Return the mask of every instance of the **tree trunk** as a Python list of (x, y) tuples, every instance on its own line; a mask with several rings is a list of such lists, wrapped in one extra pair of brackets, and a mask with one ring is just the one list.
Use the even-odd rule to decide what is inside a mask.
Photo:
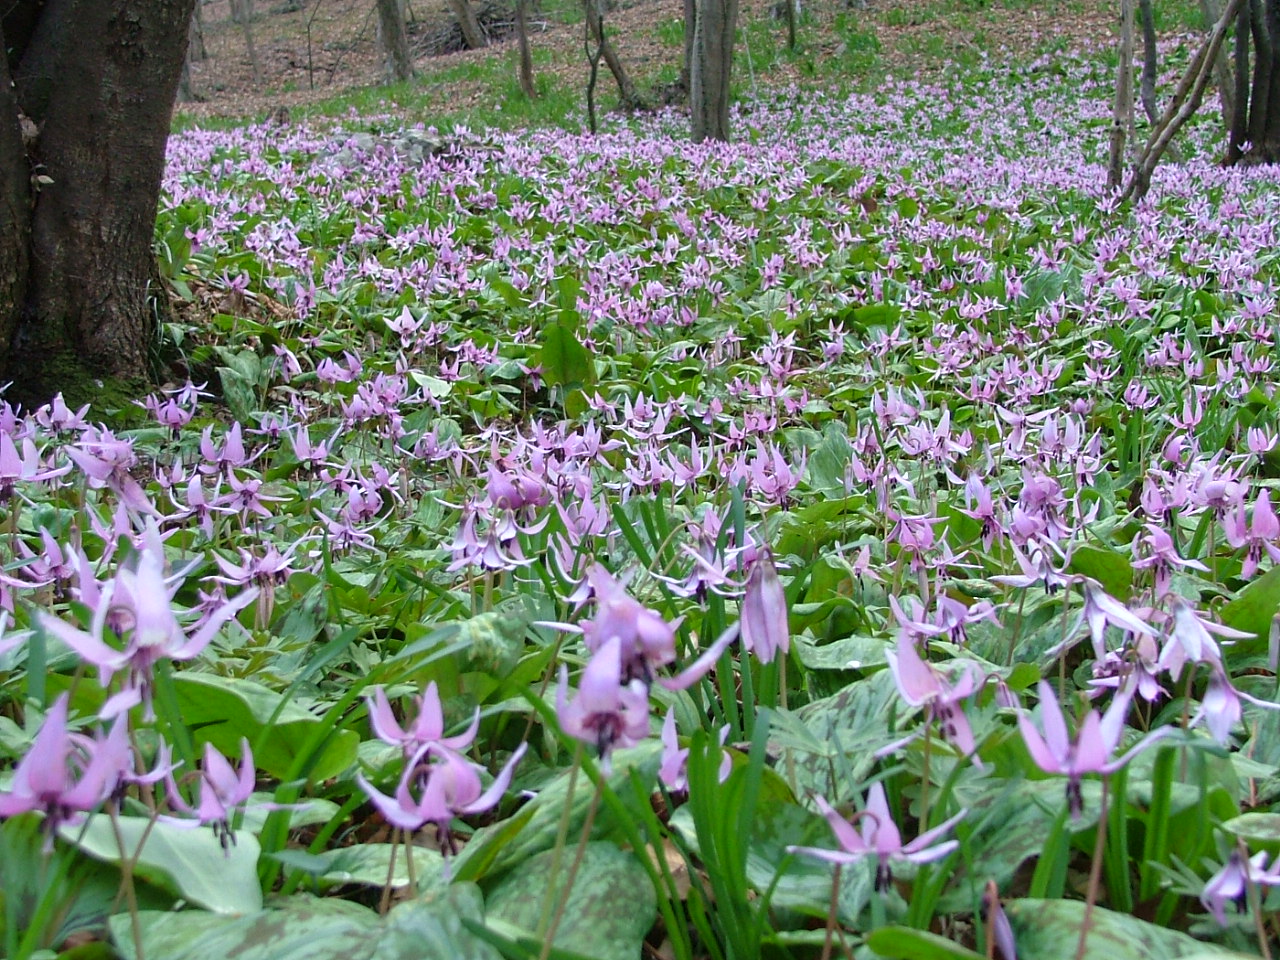
[(522, 91), (529, 100), (536, 99), (537, 93), (534, 81), (531, 53), (528, 32), (528, 0), (516, 0), (515, 9), (519, 59), (518, 69), (519, 81)]
[[(1221, 48), (1213, 63), (1213, 73), (1219, 96), (1225, 130), (1230, 131), (1230, 119), (1234, 111), (1234, 88), (1231, 82), (1231, 76), (1225, 48)], [(1211, 29), (1220, 18), (1221, 12), (1218, 0), (1201, 0), (1202, 12), (1204, 16), (1206, 29)]]
[(1140, 98), (1149, 123), (1154, 124), (1159, 120), (1159, 112), (1156, 101), (1155, 91), (1158, 69), (1158, 52), (1152, 0), (1140, 0), (1139, 7), (1143, 44), (1143, 66), (1140, 82)]
[(202, 10), (203, 0), (197, 0), (193, 13), (190, 30), (188, 58), (192, 61), (202, 61), (207, 59), (207, 51), (203, 36), (203, 25)]
[(679, 81), (684, 97), (688, 97), (691, 87), (692, 67), (697, 13), (696, 6), (696, 0), (682, 0), (682, 4), (684, 16), (684, 45), (682, 65)]
[(1121, 30), (1119, 44), (1119, 61), (1113, 109), (1113, 123), (1111, 133), (1107, 185), (1109, 190), (1117, 190), (1121, 186), (1124, 167), (1124, 147), (1133, 104), (1132, 82), (1133, 34), (1134, 21), (1132, 0), (1121, 0)]
[(389, 80), (393, 82), (404, 82), (412, 79), (414, 75), (413, 63), (409, 48), (402, 6), (399, 0), (376, 0), (378, 19), (378, 32), (384, 55), (386, 73)]
[(468, 0), (448, 0), (450, 8), (452, 9), (461, 29), (464, 42), (468, 49), (478, 49), (487, 46), (487, 40), (480, 26), (474, 10)]
[(174, 96), (185, 57), (193, 0), (12, 0), (0, 20), (0, 39), (9, 56), (0, 73), (0, 348), (0, 377), (16, 381), (7, 398), (27, 404), (42, 402), (59, 390), (82, 401), (94, 397), (96, 378), (142, 383), (147, 377), (155, 324), (148, 294), (155, 267), (152, 242)]
[(734, 38), (739, 0), (695, 0), (696, 18), (691, 59), (691, 122), (693, 142), (700, 143), (707, 139), (726, 141), (730, 139), (729, 123), (730, 81)]
[(262, 87), (263, 80), (260, 62), (257, 55), (252, 24), (253, 16), (253, 0), (230, 0), (230, 8), (233, 21), (241, 27), (245, 41), (255, 87)]
[(624, 109), (630, 110), (642, 107), (642, 102), (614, 47), (605, 34), (602, 10), (600, 0), (584, 0), (584, 7), (588, 30), (592, 41), (596, 46), (617, 83), (621, 102)]
[(1227, 152), (1224, 161), (1226, 165), (1233, 165), (1241, 159), (1248, 133), (1249, 85), (1249, 45), (1251, 25), (1250, 5), (1242, 5), (1237, 17), (1234, 57), (1234, 106), (1229, 122), (1229, 132)]

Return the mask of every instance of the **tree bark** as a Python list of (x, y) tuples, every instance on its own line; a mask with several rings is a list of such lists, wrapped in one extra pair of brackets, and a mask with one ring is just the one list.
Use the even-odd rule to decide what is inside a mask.
[(1251, 26), (1250, 4), (1242, 5), (1237, 17), (1234, 56), (1234, 84), (1235, 88), (1234, 105), (1229, 121), (1228, 147), (1224, 161), (1226, 165), (1233, 165), (1241, 159), (1248, 134), (1249, 88), (1249, 45)]
[(730, 137), (729, 118), (730, 80), (738, 4), (737, 0), (695, 0), (696, 18), (691, 59), (691, 122), (693, 142), (700, 143), (708, 138), (727, 142)]
[(393, 82), (403, 82), (412, 79), (414, 75), (413, 63), (409, 47), (403, 12), (400, 0), (376, 0), (378, 19), (378, 30), (385, 60), (385, 67), (388, 79)]
[(148, 293), (155, 270), (152, 242), (174, 96), (185, 57), (193, 0), (11, 0), (0, 26), (8, 56), (0, 82), (0, 349), (0, 377), (16, 381), (8, 397), (27, 404), (42, 402), (59, 390), (91, 400), (97, 378), (141, 382), (147, 378), (155, 324)]
[(533, 70), (530, 45), (528, 33), (528, 0), (516, 0), (515, 8), (516, 18), (516, 27), (519, 57), (518, 72), (519, 82), (523, 93), (530, 100), (536, 99), (537, 93), (533, 75)]
[(230, 8), (233, 21), (241, 27), (245, 41), (255, 87), (261, 87), (263, 82), (260, 60), (257, 55), (252, 23), (253, 17), (253, 0), (230, 0)]
[(468, 49), (479, 49), (487, 46), (487, 39), (480, 26), (474, 10), (468, 0), (448, 0), (450, 8), (452, 9), (461, 29), (464, 42)]
[(602, 9), (599, 0), (584, 0), (584, 7), (588, 30), (592, 40), (616, 81), (623, 108), (629, 110), (636, 109), (642, 106), (642, 102), (614, 47), (605, 34)]
[(1139, 0), (1140, 21), (1143, 38), (1143, 66), (1140, 82), (1140, 98), (1149, 122), (1153, 124), (1157, 122), (1159, 114), (1155, 96), (1155, 91), (1158, 69), (1158, 52), (1152, 0)]
[[(1225, 48), (1220, 48), (1213, 64), (1214, 79), (1218, 90), (1225, 131), (1230, 131), (1230, 119), (1234, 112), (1234, 88), (1231, 82), (1231, 75), (1227, 59)], [(1212, 29), (1215, 23), (1219, 20), (1221, 12), (1218, 0), (1200, 0), (1206, 29)]]
[(189, 61), (202, 61), (207, 59), (207, 51), (204, 40), (202, 10), (203, 0), (197, 0), (193, 12), (190, 31), (189, 46)]
[(1119, 61), (1113, 109), (1113, 123), (1111, 133), (1107, 185), (1109, 190), (1116, 190), (1121, 186), (1124, 167), (1124, 147), (1133, 104), (1132, 75), (1134, 18), (1132, 0), (1121, 0), (1121, 30), (1119, 44)]

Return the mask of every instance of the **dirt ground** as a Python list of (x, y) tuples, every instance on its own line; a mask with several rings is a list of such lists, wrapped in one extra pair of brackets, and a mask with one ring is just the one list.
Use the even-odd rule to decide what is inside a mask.
[[(261, 74), (255, 78), (243, 29), (230, 18), (230, 0), (206, 0), (201, 7), (206, 58), (192, 61), (192, 87), (200, 101), (181, 105), (182, 112), (198, 117), (265, 117), (281, 106), (296, 110), (354, 87), (374, 86), (384, 79), (372, 0), (256, 0), (251, 28)], [(850, 7), (846, 15), (874, 28), (881, 42), (881, 59), (892, 70), (914, 72), (918, 53), (924, 46), (958, 52), (967, 49), (998, 56), (1002, 49), (1033, 50), (1053, 36), (1075, 43), (1106, 40), (1117, 15), (1108, 0), (1031, 0), (1005, 5), (997, 0), (925, 0), (868, 0), (867, 5)], [(680, 45), (661, 39), (660, 25), (681, 20), (681, 0), (623, 0), (607, 17), (624, 64), (639, 82), (656, 75), (665, 64), (678, 64)], [(429, 56), (424, 53), (452, 22), (444, 0), (407, 0), (410, 42), (415, 51), (415, 67), (423, 81), (470, 60), (500, 57), (514, 65), (514, 38), (484, 49)], [(550, 63), (540, 63), (536, 71), (557, 73), (577, 84), (585, 71), (581, 24), (565, 24), (556, 15), (533, 16), (530, 45), (550, 52)], [(840, 40), (829, 27), (844, 7), (842, 0), (811, 0), (808, 10), (812, 20), (801, 37), (821, 55), (837, 54)], [(463, 83), (448, 96), (454, 109), (476, 103), (486, 93)], [(769, 16), (767, 0), (743, 0), (739, 24)]]

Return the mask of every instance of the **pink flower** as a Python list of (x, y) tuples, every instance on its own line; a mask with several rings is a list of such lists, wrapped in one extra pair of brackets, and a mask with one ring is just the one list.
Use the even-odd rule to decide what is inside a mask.
[[(383, 794), (358, 773), (357, 782), (389, 823), (402, 830), (414, 831), (429, 823), (434, 824), (443, 850), (450, 853), (455, 851), (449, 826), (454, 817), (482, 812), (495, 806), (509, 786), (515, 767), (525, 752), (528, 744), (521, 744), (487, 790), (483, 789), (477, 768), (455, 751), (441, 747), (425, 747), (406, 767), (393, 797)], [(421, 793), (415, 799), (412, 788), (417, 788)]]
[(1267, 869), (1268, 852), (1262, 851), (1246, 859), (1238, 850), (1233, 851), (1228, 861), (1206, 884), (1200, 896), (1201, 903), (1209, 910), (1220, 925), (1226, 927), (1225, 904), (1229, 901), (1235, 902), (1237, 907), (1242, 909), (1249, 883), (1270, 886), (1280, 885), (1280, 860)]
[(789, 653), (790, 635), (786, 598), (769, 551), (762, 548), (751, 568), (740, 607), (741, 634), (743, 646), (763, 663), (771, 663), (777, 651)]
[(578, 693), (572, 703), (568, 699), (567, 671), (562, 665), (557, 698), (557, 712), (563, 730), (572, 737), (595, 745), (605, 765), (614, 747), (631, 747), (649, 735), (649, 706), (647, 688), (638, 680), (623, 681), (620, 638), (612, 635), (592, 656), (583, 672)]
[(40, 731), (15, 769), (9, 791), (0, 795), (0, 819), (32, 811), (45, 814), (44, 827), (50, 844), (57, 828), (105, 802), (132, 766), (125, 722), (118, 720), (105, 738), (95, 740), (70, 733), (67, 724), (69, 694), (63, 694), (48, 711)]
[(624, 584), (596, 563), (588, 570), (587, 579), (597, 605), (595, 617), (583, 624), (583, 640), (590, 651), (597, 652), (611, 639), (617, 639), (621, 651), (623, 676), (627, 679), (639, 678), (649, 683), (655, 669), (675, 660), (675, 627), (654, 610), (645, 607), (628, 594)]
[(1067, 797), (1073, 816), (1078, 816), (1082, 808), (1080, 780), (1087, 773), (1109, 774), (1121, 768), (1136, 754), (1171, 732), (1170, 728), (1161, 728), (1149, 734), (1118, 759), (1111, 758), (1121, 741), (1131, 693), (1123, 690), (1116, 695), (1107, 711), (1101, 716), (1094, 710), (1088, 711), (1073, 741), (1069, 735), (1065, 718), (1050, 684), (1042, 680), (1038, 686), (1043, 737), (1026, 713), (1019, 712), (1019, 728), (1032, 760), (1045, 772), (1068, 776)]
[(417, 698), (418, 712), (414, 725), (402, 728), (396, 720), (382, 686), (375, 687), (367, 703), (371, 725), (377, 738), (389, 744), (400, 746), (406, 755), (410, 757), (419, 753), (425, 748), (440, 747), (455, 751), (463, 751), (473, 742), (479, 728), (480, 716), (478, 707), (469, 730), (454, 737), (445, 738), (443, 712), (436, 682), (431, 680), (423, 694)]
[(891, 879), (890, 862), (895, 859), (915, 863), (927, 863), (943, 858), (957, 848), (958, 840), (934, 843), (967, 814), (963, 810), (943, 823), (904, 844), (899, 830), (892, 818), (882, 782), (877, 781), (868, 792), (866, 806), (857, 817), (862, 823), (860, 832), (819, 796), (814, 799), (834, 832), (841, 850), (795, 846), (788, 846), (788, 852), (808, 855), (834, 863), (848, 864), (869, 856), (877, 857), (876, 888), (882, 892), (888, 889)]
[[(100, 681), (105, 688), (118, 671), (128, 672), (123, 690), (109, 700), (101, 715), (108, 718), (142, 701), (150, 714), (152, 669), (159, 659), (188, 660), (198, 655), (211, 641), (221, 627), (257, 597), (257, 589), (248, 589), (224, 604), (189, 637), (172, 610), (171, 597), (178, 585), (169, 586), (164, 575), (162, 554), (149, 545), (140, 552), (136, 570), (121, 568), (113, 580), (107, 582), (95, 600), (85, 592), (85, 580), (81, 580), (81, 600), (94, 606), (91, 629), (86, 632), (42, 611), (37, 618), (41, 626), (99, 669)], [(129, 634), (128, 643), (119, 651), (107, 643), (104, 636), (110, 615), (116, 632)]]

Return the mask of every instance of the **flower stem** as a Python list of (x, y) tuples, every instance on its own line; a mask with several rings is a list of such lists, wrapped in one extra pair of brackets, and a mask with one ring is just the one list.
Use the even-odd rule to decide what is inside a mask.
[(1093, 914), (1099, 890), (1101, 869), (1105, 849), (1108, 812), (1108, 796), (1109, 778), (1104, 775), (1101, 782), (1102, 788), (1097, 832), (1090, 870), (1087, 892), (1085, 912), (1075, 956), (1075, 960), (1083, 960), (1086, 951), (1088, 935), (1092, 925)]
[(574, 795), (582, 758), (583, 744), (578, 741), (570, 768), (567, 789), (552, 856), (552, 862), (540, 912), (540, 919), (537, 933), (539, 938), (544, 938), (547, 944), (551, 938), (544, 936), (551, 927), (550, 921), (556, 883), (566, 842)]
[(834, 867), (832, 877), (832, 886), (827, 919), (824, 943), (820, 960), (830, 960), (833, 946), (834, 929), (836, 925), (836, 915), (838, 904), (838, 896), (841, 878), (841, 864), (837, 863)]
[(394, 872), (398, 847), (397, 838), (399, 831), (395, 830), (392, 835), (391, 851), (389, 860), (388, 873), (379, 905), (379, 916), (385, 916), (389, 910), (391, 891), (394, 880)]
[[(546, 932), (539, 960), (548, 960), (555, 936), (566, 909), (577, 874), (585, 854), (585, 849), (589, 841), (596, 813), (598, 809), (602, 789), (598, 784), (592, 796), (574, 858), (567, 875), (563, 894), (560, 898), (554, 915)], [(548, 890), (555, 889), (553, 881)]]
[(134, 866), (142, 847), (141, 843), (132, 856), (127, 853), (124, 839), (119, 820), (119, 805), (113, 802), (109, 808), (109, 815), (120, 856), (121, 880), (129, 911), (132, 936), (134, 941), (136, 960), (144, 960), (144, 950), (134, 878)]

